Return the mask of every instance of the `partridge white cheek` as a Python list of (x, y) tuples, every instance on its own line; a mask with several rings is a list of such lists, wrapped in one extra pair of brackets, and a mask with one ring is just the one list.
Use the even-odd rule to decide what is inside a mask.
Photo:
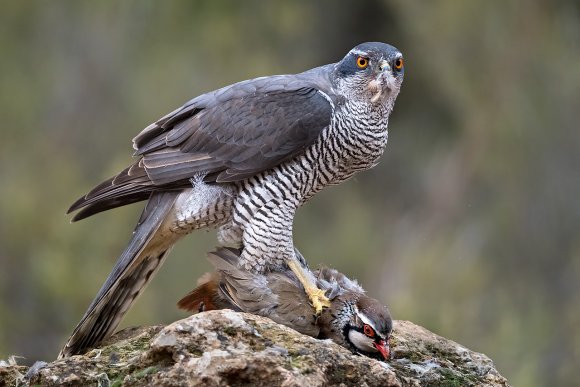
[(348, 336), (352, 344), (359, 349), (368, 352), (377, 352), (376, 348), (373, 345), (373, 340), (369, 338), (365, 335), (355, 330), (351, 330), (348, 334)]

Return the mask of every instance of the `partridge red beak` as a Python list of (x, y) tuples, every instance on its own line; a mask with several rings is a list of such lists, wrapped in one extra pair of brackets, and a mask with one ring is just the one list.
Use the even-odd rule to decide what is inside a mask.
[(383, 340), (381, 340), (381, 341), (373, 343), (375, 347), (381, 354), (385, 360), (389, 360), (390, 358), (390, 349), (387, 341)]

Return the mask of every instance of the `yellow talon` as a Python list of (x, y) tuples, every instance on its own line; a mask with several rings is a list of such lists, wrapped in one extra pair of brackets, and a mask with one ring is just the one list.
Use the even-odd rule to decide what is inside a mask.
[(330, 301), (325, 295), (324, 291), (316, 287), (316, 284), (311, 281), (307, 276), (303, 268), (299, 264), (296, 260), (291, 260), (287, 262), (290, 269), (294, 272), (301, 284), (302, 284), (309, 299), (316, 312), (316, 315), (320, 315), (324, 307), (330, 307)]
[(319, 288), (313, 287), (315, 288), (306, 289), (306, 292), (316, 312), (316, 315), (320, 315), (324, 307), (330, 307), (330, 303), (329, 299), (325, 296), (325, 292)]

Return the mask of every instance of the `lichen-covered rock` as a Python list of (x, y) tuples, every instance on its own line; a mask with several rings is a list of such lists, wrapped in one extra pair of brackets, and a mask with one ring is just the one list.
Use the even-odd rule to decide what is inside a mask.
[(56, 361), (30, 373), (24, 378), (25, 370), (15, 365), (0, 366), (0, 375), (5, 375), (4, 383), (28, 382), (32, 385), (55, 386), (67, 385), (124, 386), (333, 386), (507, 386), (507, 382), (495, 369), (491, 360), (485, 356), (471, 351), (409, 322), (396, 321), (391, 344), (393, 359), (387, 363), (356, 355), (329, 341), (321, 341), (301, 334), (266, 318), (225, 310), (202, 313), (163, 327), (134, 328), (122, 331), (98, 348), (84, 355)]
[(11, 357), (7, 360), (0, 360), (0, 387), (17, 385), (22, 382), (27, 371), (28, 371), (28, 367), (17, 365), (16, 357)]

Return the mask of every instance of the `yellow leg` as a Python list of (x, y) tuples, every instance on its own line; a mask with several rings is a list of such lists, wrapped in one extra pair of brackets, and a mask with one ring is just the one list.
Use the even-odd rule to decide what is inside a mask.
[(316, 314), (319, 315), (324, 307), (330, 307), (330, 302), (326, 296), (324, 291), (316, 287), (308, 278), (304, 270), (296, 260), (289, 260), (287, 263), (289, 267), (294, 273), (297, 277), (300, 282), (303, 286), (310, 300), (312, 305), (316, 311)]

